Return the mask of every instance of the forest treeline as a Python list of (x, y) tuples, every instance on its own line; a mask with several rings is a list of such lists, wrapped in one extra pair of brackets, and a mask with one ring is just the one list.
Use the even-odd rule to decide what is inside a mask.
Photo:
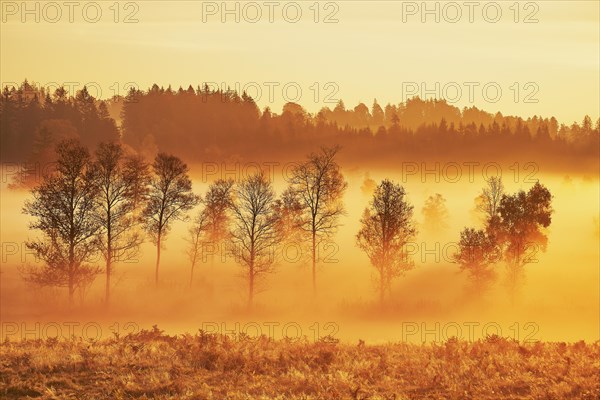
[[(71, 306), (77, 291), (82, 296), (99, 274), (105, 273), (105, 304), (109, 303), (112, 276), (116, 266), (136, 257), (144, 240), (152, 242), (156, 249), (154, 280), (158, 288), (161, 253), (174, 221), (188, 222), (187, 253), (190, 264), (189, 289), (193, 289), (194, 269), (206, 262), (207, 255), (215, 256), (214, 247), (223, 249), (240, 268), (247, 285), (248, 307), (252, 307), (258, 283), (264, 283), (280, 264), (290, 261), (277, 252), (287, 244), (292, 244), (310, 261), (313, 296), (317, 293), (317, 265), (324, 262), (318, 251), (323, 243), (334, 244), (342, 215), (346, 215), (344, 195), (348, 185), (337, 161), (339, 147), (324, 147), (297, 162), (292, 169), (287, 187), (278, 195), (265, 171), (258, 171), (238, 181), (221, 179), (213, 180), (203, 195), (194, 194), (188, 166), (176, 155), (160, 152), (149, 165), (139, 155), (127, 153), (118, 142), (101, 142), (92, 154), (76, 139), (64, 139), (56, 145), (57, 169), (43, 176), (24, 205), (23, 212), (32, 218), (29, 227), (38, 236), (25, 244), (41, 263), (21, 265), (21, 273), (26, 280), (36, 285), (67, 288)], [(500, 177), (490, 177), (476, 202), (485, 222), (485, 229), (464, 228), (452, 260), (466, 273), (476, 296), (482, 296), (495, 281), (499, 264), (506, 266), (507, 286), (512, 299), (521, 283), (525, 266), (534, 261), (527, 252), (533, 245), (545, 250), (547, 243), (546, 229), (551, 223), (552, 193), (538, 181), (526, 192), (506, 193)], [(365, 252), (374, 268), (373, 276), (381, 305), (391, 296), (392, 282), (416, 267), (410, 247), (417, 233), (412, 204), (408, 201), (405, 188), (389, 179), (383, 179), (374, 189), (372, 196), (360, 219), (360, 228), (356, 235), (356, 245)], [(424, 227), (436, 235), (447, 228), (445, 200), (440, 193), (428, 198), (422, 210), (426, 220)], [(104, 262), (101, 266), (94, 260), (99, 254)]]
[(2, 160), (6, 162), (45, 162), (52, 152), (51, 148), (62, 139), (77, 138), (91, 150), (100, 142), (121, 138), (122, 143), (143, 155), (150, 160), (160, 151), (175, 153), (190, 162), (218, 161), (243, 159), (276, 160), (299, 156), (321, 145), (342, 145), (346, 158), (359, 162), (396, 162), (399, 156), (404, 159), (447, 158), (459, 161), (469, 159), (516, 160), (520, 155), (529, 161), (544, 162), (569, 168), (596, 168), (600, 142), (600, 119), (594, 123), (588, 115), (580, 123), (562, 124), (554, 118), (505, 116), (500, 113), (492, 114), (475, 107), (460, 109), (442, 100), (423, 100), (417, 97), (398, 104), (379, 105), (375, 100), (370, 107), (362, 103), (348, 109), (341, 100), (333, 109), (325, 108), (314, 114), (308, 112), (298, 103), (286, 103), (279, 115), (267, 107), (261, 111), (253, 99), (246, 94), (233, 91), (211, 90), (208, 86), (175, 90), (154, 85), (146, 91), (131, 89), (126, 96), (107, 100), (95, 99), (85, 87), (73, 95), (61, 87), (50, 93), (25, 81), (18, 87), (4, 87), (0, 104)]

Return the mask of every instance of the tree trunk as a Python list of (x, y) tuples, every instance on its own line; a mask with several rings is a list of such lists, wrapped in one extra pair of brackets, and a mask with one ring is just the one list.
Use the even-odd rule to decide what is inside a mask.
[(107, 308), (109, 306), (110, 290), (110, 279), (112, 264), (112, 237), (111, 233), (110, 224), (109, 225), (107, 235), (107, 246), (106, 269), (106, 277), (105, 300), (105, 304)]
[(383, 309), (384, 300), (384, 296), (386, 285), (385, 280), (385, 276), (384, 271), (382, 268), (380, 271), (380, 294), (379, 292), (380, 298), (380, 305)]
[(107, 259), (106, 264), (106, 278), (105, 299), (105, 304), (107, 308), (109, 306), (110, 288), (110, 283), (111, 263), (111, 258), (110, 255)]
[(158, 288), (158, 284), (159, 268), (160, 261), (161, 243), (161, 235), (159, 231), (157, 238), (157, 255), (155, 273), (155, 284), (156, 288)]
[(252, 310), (253, 305), (253, 301), (254, 283), (254, 277), (253, 268), (251, 268), (249, 276), (249, 284), (248, 303), (248, 308)]
[(312, 277), (313, 295), (316, 295), (316, 233), (313, 229), (312, 236)]
[(69, 309), (73, 309), (74, 299), (75, 284), (74, 257), (74, 247), (71, 243), (69, 251), (69, 276), (68, 280), (69, 300)]
[(199, 234), (197, 234), (195, 238), (195, 240), (193, 244), (194, 245), (192, 261), (191, 265), (190, 280), (189, 287), (191, 290), (193, 283), (193, 277), (194, 273), (195, 265), (198, 259), (199, 253), (198, 248), (200, 239), (199, 238)]
[(252, 309), (253, 303), (254, 281), (255, 276), (254, 275), (255, 252), (254, 247), (254, 239), (253, 242), (251, 246), (250, 263), (249, 268), (249, 282), (248, 305), (248, 310)]
[(193, 261), (192, 263), (191, 270), (189, 286), (191, 290), (192, 287), (193, 281), (194, 268), (195, 266), (195, 261)]
[(69, 309), (72, 309), (74, 304), (74, 284), (72, 274), (69, 278)]

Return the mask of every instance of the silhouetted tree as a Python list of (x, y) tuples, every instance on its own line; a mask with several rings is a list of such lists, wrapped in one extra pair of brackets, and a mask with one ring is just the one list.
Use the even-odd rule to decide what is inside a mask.
[[(229, 237), (229, 223), (230, 217), (228, 213), (231, 203), (231, 199), (234, 181), (232, 180), (219, 179), (211, 183), (202, 202), (204, 206), (203, 212), (205, 215), (206, 225), (206, 237), (210, 243), (214, 250), (221, 248), (225, 239)], [(215, 251), (211, 251), (211, 255), (214, 256)]]
[(303, 241), (303, 233), (301, 229), (303, 225), (303, 208), (301, 203), (299, 197), (295, 195), (291, 188), (287, 188), (282, 194), (279, 199), (275, 200), (274, 205), (274, 213), (278, 216), (277, 223), (277, 229), (279, 237), (283, 241), (300, 245)]
[(504, 188), (501, 177), (497, 177), (491, 177), (486, 180), (486, 187), (483, 188), (481, 194), (476, 200), (477, 208), (485, 217), (486, 224), (493, 218), (497, 216), (500, 203), (504, 193)]
[(164, 153), (158, 153), (152, 165), (153, 175), (150, 181), (148, 197), (143, 214), (145, 228), (151, 236), (157, 248), (157, 252), (155, 276), (155, 283), (158, 287), (158, 281), (161, 247), (162, 243), (174, 220), (183, 220), (187, 218), (186, 213), (198, 203), (198, 197), (192, 193), (192, 183), (188, 175), (188, 166), (175, 156)]
[(406, 253), (406, 245), (416, 234), (413, 218), (413, 206), (406, 201), (404, 187), (386, 179), (378, 185), (368, 208), (365, 209), (361, 221), (361, 227), (356, 237), (358, 246), (366, 253), (377, 272), (377, 285), (379, 290), (380, 302), (383, 303), (386, 289), (391, 294), (391, 283), (394, 278), (401, 276), (407, 271), (413, 268), (414, 264)]
[(98, 198), (99, 211), (98, 216), (102, 229), (99, 239), (102, 255), (105, 261), (106, 280), (105, 295), (105, 303), (109, 305), (111, 274), (116, 262), (126, 262), (136, 257), (144, 236), (135, 227), (140, 221), (134, 214), (137, 192), (148, 184), (148, 176), (145, 164), (138, 164), (136, 160), (130, 161), (124, 156), (122, 146), (117, 143), (101, 143), (96, 150), (96, 160), (94, 164), (95, 171), (98, 175), (98, 181), (100, 192)]
[(273, 265), (275, 261), (275, 247), (278, 243), (277, 226), (277, 217), (274, 211), (275, 194), (273, 190), (272, 185), (264, 173), (257, 173), (246, 178), (234, 187), (233, 198), (231, 205), (233, 220), (233, 226), (231, 232), (235, 260), (244, 268), (248, 283), (248, 307), (252, 307), (257, 279), (273, 271)]
[(538, 249), (545, 251), (547, 244), (547, 238), (545, 230), (551, 223), (552, 205), (551, 207), (552, 195), (545, 186), (537, 182), (528, 192), (520, 191), (513, 195), (503, 195), (498, 208), (499, 217), (495, 222), (496, 227), (492, 230), (497, 233), (497, 241), (505, 246), (504, 255), (508, 265), (508, 278), (507, 283), (511, 296), (514, 302), (514, 295), (524, 271), (524, 266), (529, 263), (536, 262), (535, 255)]
[(134, 155), (127, 155), (124, 159), (124, 173), (128, 176), (129, 188), (128, 188), (133, 208), (133, 212), (138, 216), (140, 215), (149, 190), (150, 173), (148, 164), (142, 156), (133, 154)]
[(208, 216), (205, 209), (201, 209), (198, 213), (188, 231), (188, 239), (187, 237), (188, 246), (187, 253), (191, 263), (190, 278), (189, 286), (192, 287), (195, 267), (202, 255), (203, 245), (203, 239), (209, 227), (208, 220)]
[(471, 228), (465, 228), (460, 234), (459, 248), (457, 252), (454, 256), (454, 260), (459, 264), (461, 271), (466, 271), (473, 285), (474, 290), (478, 294), (483, 294), (489, 287), (495, 277), (495, 272), (490, 266), (500, 260), (501, 254), (493, 238), (487, 235), (485, 231)]
[[(312, 259), (312, 277), (313, 291), (316, 292), (316, 278), (317, 248), (322, 240), (329, 239), (333, 236), (339, 225), (339, 218), (344, 212), (342, 197), (347, 185), (343, 177), (339, 166), (335, 160), (339, 147), (323, 148), (319, 153), (313, 153), (308, 156), (308, 160), (293, 169), (290, 181), (290, 189), (298, 199), (303, 209), (303, 218), (302, 229), (310, 235)], [(343, 103), (337, 105), (343, 108)]]
[(229, 225), (230, 219), (229, 210), (232, 202), (233, 180), (227, 180), (219, 179), (211, 183), (204, 198), (199, 200), (203, 207), (198, 213), (189, 231), (188, 244), (189, 242), (188, 253), (191, 263), (190, 288), (193, 282), (194, 269), (200, 258), (207, 249), (207, 246), (211, 245), (210, 254), (213, 258), (215, 254), (215, 250), (221, 249), (225, 239), (229, 238)]
[(37, 284), (64, 287), (68, 288), (69, 305), (73, 306), (73, 297), (76, 289), (84, 290), (93, 280), (100, 269), (90, 263), (98, 248), (97, 234), (102, 227), (95, 215), (98, 190), (97, 175), (92, 167), (89, 153), (78, 141), (72, 139), (59, 142), (56, 148), (57, 156), (56, 172), (44, 177), (40, 185), (31, 191), (34, 200), (26, 201), (23, 212), (33, 217), (34, 221), (30, 225), (31, 229), (41, 230), (44, 239), (27, 242), (27, 246), (45, 263), (42, 267), (33, 267), (24, 271), (27, 279)]
[(375, 129), (376, 129), (383, 125), (385, 116), (384, 112), (380, 105), (378, 104), (376, 98), (373, 103), (371, 112), (372, 116), (372, 124), (373, 124)]

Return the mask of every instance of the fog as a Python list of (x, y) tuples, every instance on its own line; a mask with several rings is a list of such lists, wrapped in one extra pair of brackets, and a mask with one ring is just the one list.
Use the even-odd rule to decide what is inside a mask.
[[(252, 312), (246, 309), (247, 286), (240, 267), (224, 251), (197, 264), (193, 286), (189, 287), (190, 263), (185, 253), (188, 222), (176, 222), (166, 238), (161, 256), (160, 287), (154, 288), (155, 245), (145, 242), (136, 261), (116, 264), (110, 309), (103, 305), (105, 277), (101, 274), (73, 310), (68, 310), (66, 289), (32, 287), (25, 283), (18, 270), (20, 264), (37, 262), (24, 246), (25, 241), (37, 236), (40, 232), (28, 231), (28, 219), (20, 211), (29, 192), (2, 187), (1, 206), (2, 265), (0, 287), (2, 337), (55, 336), (57, 327), (64, 336), (70, 323), (74, 334), (92, 336), (100, 329), (104, 337), (117, 330), (121, 334), (156, 325), (170, 334), (195, 333), (200, 329), (210, 332), (264, 334), (277, 338), (306, 336), (309, 341), (328, 335), (352, 343), (360, 339), (370, 343), (394, 341), (438, 341), (454, 335), (467, 339), (496, 333), (518, 339), (559, 341), (598, 340), (599, 290), (598, 208), (599, 200), (599, 183), (596, 177), (535, 173), (531, 176), (520, 166), (518, 179), (511, 170), (504, 169), (503, 177), (506, 191), (527, 190), (538, 179), (552, 192), (554, 213), (548, 232), (547, 252), (537, 251), (532, 254), (536, 261), (525, 266), (525, 280), (515, 302), (511, 303), (504, 284), (505, 268), (503, 262), (497, 265), (498, 278), (487, 296), (476, 297), (466, 289), (467, 279), (450, 257), (461, 230), (467, 226), (482, 226), (473, 202), (485, 183), (481, 169), (475, 169), (472, 179), (465, 173), (457, 180), (440, 175), (403, 174), (398, 170), (379, 170), (341, 165), (349, 186), (345, 195), (346, 214), (341, 220), (343, 225), (330, 245), (320, 249), (321, 260), (317, 273), (317, 294), (313, 297), (308, 254), (297, 258), (298, 247), (289, 245), (277, 250), (277, 271), (261, 281)], [(366, 255), (356, 247), (355, 238), (362, 212), (369, 202), (368, 190), (362, 189), (366, 174), (376, 182), (388, 177), (405, 186), (419, 228), (424, 220), (420, 210), (428, 196), (439, 193), (445, 197), (449, 214), (447, 231), (434, 234), (420, 231), (416, 240), (415, 269), (393, 282), (391, 303), (380, 309), (372, 277), (373, 269)], [(208, 178), (201, 165), (191, 165), (195, 193), (203, 194), (211, 180), (232, 172), (213, 170)], [(285, 171), (275, 167), (273, 174), (276, 191), (280, 194), (285, 186)], [(237, 179), (245, 172), (237, 168)]]

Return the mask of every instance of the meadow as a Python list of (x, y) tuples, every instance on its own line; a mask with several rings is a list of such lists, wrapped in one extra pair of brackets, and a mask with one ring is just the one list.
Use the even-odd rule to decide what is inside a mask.
[(393, 343), (374, 345), (360, 341), (356, 344), (342, 343), (329, 335), (315, 342), (307, 340), (273, 340), (266, 336), (251, 337), (240, 334), (233, 336), (204, 333), (169, 336), (156, 326), (152, 329), (97, 341), (78, 338), (56, 339), (5, 340), (0, 347), (0, 398), (8, 399), (305, 399), (539, 399), (600, 399), (600, 342), (591, 343), (538, 342), (524, 343), (496, 336), (470, 342), (452, 338), (442, 343), (417, 344)]

